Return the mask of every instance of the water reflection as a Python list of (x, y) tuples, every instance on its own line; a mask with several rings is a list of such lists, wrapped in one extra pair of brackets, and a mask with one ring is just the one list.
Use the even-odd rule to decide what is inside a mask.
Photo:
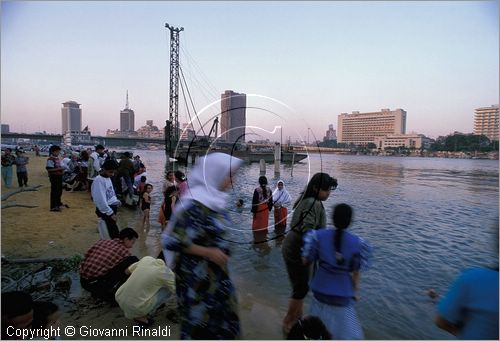
[[(450, 336), (440, 332), (432, 322), (436, 306), (422, 293), (431, 288), (443, 293), (458, 273), (466, 267), (498, 264), (498, 245), (491, 241), (498, 241), (498, 161), (419, 158), (371, 157), (312, 154), (309, 158), (310, 163), (295, 165), (292, 178), (290, 166), (282, 166), (282, 176), (293, 201), (299, 196), (311, 175), (319, 171), (324, 171), (335, 176), (339, 182), (338, 188), (324, 204), (328, 218), (335, 203), (348, 202), (356, 211), (351, 231), (370, 241), (374, 249), (373, 268), (362, 275), (360, 292), (361, 298), (356, 307), (367, 339), (446, 339)], [(244, 338), (282, 338), (279, 327), (281, 319), (285, 314), (290, 288), (281, 253), (282, 231), (275, 230), (272, 221), (267, 233), (254, 234), (251, 228), (252, 217), (249, 205), (260, 170), (258, 164), (243, 166), (233, 187), (229, 193), (228, 215), (231, 219), (227, 237), (232, 241), (231, 269), (239, 294), (248, 305), (242, 304), (241, 309), (252, 315), (243, 322)], [(139, 231), (135, 225), (140, 220), (134, 211), (120, 210), (119, 221), (131, 221), (130, 226), (140, 232), (140, 239), (136, 246), (141, 253), (153, 256), (158, 254), (160, 228), (156, 221), (162, 197), (160, 190), (152, 192), (151, 227), (149, 231)], [(164, 156), (161, 152), (141, 152), (141, 157), (148, 167), (148, 179), (156, 189), (160, 189), (163, 179)], [(269, 176), (274, 173), (273, 165), (267, 165), (267, 172), (270, 185), (274, 186), (278, 178)], [(241, 197), (246, 205), (238, 211), (234, 204)], [(260, 306), (265, 313), (253, 314)], [(189, 177), (189, 169), (180, 168)], [(288, 222), (294, 211), (289, 210)]]
[(268, 234), (267, 230), (265, 231), (253, 231), (253, 238), (252, 249), (257, 252), (260, 256), (264, 256), (270, 253), (271, 248), (268, 241)]

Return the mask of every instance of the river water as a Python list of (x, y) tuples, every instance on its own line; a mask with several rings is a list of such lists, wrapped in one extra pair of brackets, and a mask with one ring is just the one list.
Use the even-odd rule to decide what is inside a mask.
[[(325, 203), (329, 225), (333, 205), (344, 202), (354, 207), (354, 220), (349, 230), (369, 241), (374, 249), (371, 269), (361, 275), (360, 301), (355, 305), (367, 339), (449, 339), (454, 337), (436, 328), (433, 321), (437, 304), (425, 294), (430, 287), (443, 295), (451, 282), (462, 269), (473, 266), (498, 266), (499, 162), (492, 160), (477, 160), (399, 157), (383, 157), (311, 154), (308, 159), (293, 167), (282, 165), (280, 177), (295, 200), (313, 174), (320, 171), (326, 172), (338, 179), (339, 185)], [(229, 237), (233, 242), (233, 254), (230, 260), (231, 273), (238, 291), (244, 337), (252, 339), (281, 339), (281, 321), (286, 312), (290, 287), (281, 253), (280, 238), (253, 245), (250, 208), (252, 195), (259, 176), (259, 163), (242, 167), (230, 193), (231, 199), (227, 206), (231, 222)], [(142, 232), (136, 251), (141, 255), (158, 255), (159, 226), (156, 222), (162, 198), (161, 194), (165, 157), (162, 151), (133, 151), (140, 155), (147, 168), (148, 181), (154, 185), (151, 219), (151, 229)], [(137, 229), (140, 212), (122, 209), (120, 220)], [(267, 165), (267, 176), (273, 190), (277, 180), (274, 175), (274, 165)], [(240, 197), (246, 202), (243, 211), (238, 211), (234, 204)], [(276, 237), (271, 226), (268, 238)], [(306, 300), (306, 313), (310, 301)]]

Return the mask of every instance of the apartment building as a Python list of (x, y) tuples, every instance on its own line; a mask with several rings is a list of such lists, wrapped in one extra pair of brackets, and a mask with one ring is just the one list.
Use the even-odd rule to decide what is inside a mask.
[(499, 105), (493, 105), (489, 107), (484, 107), (475, 109), (474, 122), (474, 134), (479, 135), (484, 135), (488, 137), (492, 142), (494, 140), (499, 141)]

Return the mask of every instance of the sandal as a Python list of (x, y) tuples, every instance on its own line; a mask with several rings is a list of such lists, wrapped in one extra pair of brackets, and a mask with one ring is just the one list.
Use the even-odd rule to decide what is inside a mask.
[(50, 209), (51, 212), (61, 212), (61, 209), (58, 207)]

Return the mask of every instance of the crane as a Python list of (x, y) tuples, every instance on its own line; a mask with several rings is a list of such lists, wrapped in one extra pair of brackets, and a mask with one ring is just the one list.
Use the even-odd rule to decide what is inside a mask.
[(165, 132), (165, 150), (168, 160), (173, 151), (172, 147), (177, 145), (179, 138), (178, 104), (179, 90), (179, 40), (180, 32), (184, 30), (184, 27), (176, 28), (166, 23), (165, 27), (170, 30), (170, 75), (169, 110), (169, 120), (166, 121)]

